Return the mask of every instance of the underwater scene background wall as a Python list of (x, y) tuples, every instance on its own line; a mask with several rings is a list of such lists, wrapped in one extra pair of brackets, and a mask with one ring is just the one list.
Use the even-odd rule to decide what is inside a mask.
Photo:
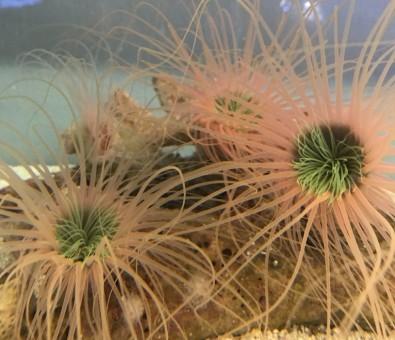
[(395, 337), (395, 176), (395, 65), (395, 1), (272, 0), (67, 1), (0, 1), (0, 339), (213, 339), (244, 338), (273, 339), (307, 337), (345, 339), (390, 339)]

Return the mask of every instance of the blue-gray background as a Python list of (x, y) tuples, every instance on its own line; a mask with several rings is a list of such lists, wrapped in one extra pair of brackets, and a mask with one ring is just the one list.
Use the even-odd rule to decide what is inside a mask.
[[(77, 41), (81, 38), (82, 27), (91, 28), (99, 35), (103, 36), (116, 26), (133, 25), (132, 19), (120, 12), (135, 11), (160, 28), (161, 20), (139, 6), (144, 1), (136, 0), (0, 0), (0, 90), (6, 88), (7, 92), (1, 92), (0, 101), (0, 138), (3, 146), (5, 141), (18, 149), (29, 150), (30, 146), (23, 143), (27, 140), (37, 146), (41, 137), (49, 141), (49, 145), (53, 146), (55, 138), (46, 118), (39, 113), (39, 109), (27, 100), (11, 99), (14, 90), (16, 96), (22, 94), (35, 99), (36, 103), (43, 103), (46, 111), (50, 113), (59, 129), (63, 129), (69, 125), (70, 115), (64, 100), (53, 92), (46, 97), (46, 87), (33, 82), (24, 82), (12, 84), (17, 79), (29, 77), (37, 71), (32, 67), (20, 67), (21, 56), (31, 50), (43, 49), (56, 52), (60, 45), (68, 53), (82, 58), (86, 57), (86, 51), (75, 43), (67, 44), (66, 41)], [(354, 12), (350, 40), (355, 41), (362, 41), (365, 37), (390, 0), (357, 0)], [(190, 17), (186, 14), (183, 5), (198, 4), (199, 0), (157, 0), (156, 5), (171, 21), (176, 27), (185, 28)], [(297, 16), (293, 16), (292, 0), (261, 0), (263, 14), (269, 25), (275, 26), (281, 13), (288, 12), (291, 20), (297, 20)], [(244, 21), (248, 18), (241, 13), (236, 0), (220, 1), (234, 18), (233, 24), (236, 29), (237, 38), (242, 41), (245, 31)], [(124, 43), (114, 42), (108, 46), (112, 52), (132, 64), (136, 62), (136, 51)], [(335, 6), (349, 1), (325, 0), (320, 2), (318, 9), (319, 14), (324, 21)], [(152, 89), (143, 86), (135, 89), (135, 94), (142, 102), (153, 95)], [(103, 52), (94, 56), (98, 69), (107, 62), (108, 54)], [(0, 150), (0, 156), (13, 164), (20, 162), (7, 156), (6, 150)], [(395, 38), (395, 30), (391, 26), (385, 38), (391, 39)], [(52, 163), (54, 158), (47, 152), (43, 152), (45, 162)], [(16, 127), (24, 136), (14, 134), (8, 124)], [(94, 37), (85, 43), (91, 47), (95, 46)], [(309, 6), (309, 1), (299, 0), (302, 6)]]

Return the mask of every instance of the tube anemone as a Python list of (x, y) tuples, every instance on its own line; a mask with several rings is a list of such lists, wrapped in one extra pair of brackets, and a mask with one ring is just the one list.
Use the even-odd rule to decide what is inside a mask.
[[(110, 159), (104, 162), (100, 152), (96, 152), (81, 142), (84, 136), (77, 132), (71, 140), (75, 154), (73, 161), (78, 166), (70, 166), (67, 151), (61, 141), (61, 134), (53, 124), (50, 113), (32, 99), (31, 104), (46, 118), (58, 139), (53, 145), (43, 138), (38, 139), (43, 143), (32, 144), (21, 132), (2, 122), (28, 150), (26, 155), (5, 140), (0, 141), (2, 153), (14, 159), (32, 179), (28, 182), (19, 177), (4, 161), (0, 161), (0, 178), (10, 183), (6, 194), (1, 196), (0, 215), (0, 236), (4, 239), (1, 250), (15, 255), (16, 259), (0, 272), (0, 277), (19, 284), (13, 338), (42, 339), (73, 339), (87, 337), (98, 339), (112, 339), (114, 330), (112, 326), (116, 321), (130, 338), (142, 339), (158, 333), (169, 339), (168, 327), (170, 323), (182, 335), (182, 330), (174, 319), (174, 314), (192, 301), (188, 294), (192, 288), (191, 278), (197, 275), (212, 283), (214, 275), (211, 261), (200, 248), (185, 237), (190, 231), (186, 226), (187, 220), (193, 220), (193, 213), (180, 210), (168, 210), (163, 207), (172, 202), (184, 202), (186, 198), (185, 186), (178, 168), (170, 166), (154, 171), (154, 165), (140, 164), (141, 172), (134, 169), (135, 160), (118, 160)], [(52, 154), (60, 171), (55, 174), (51, 173), (51, 167), (44, 164), (41, 147)], [(24, 99), (4, 95), (0, 100)], [(135, 311), (135, 317), (129, 318), (131, 311)], [(155, 180), (162, 175), (167, 175), (160, 181)], [(164, 292), (171, 294), (171, 300)]]
[[(242, 129), (230, 139), (237, 150), (245, 150), (242, 155), (233, 155), (232, 159), (239, 164), (240, 171), (229, 176), (239, 177), (240, 183), (248, 183), (249, 188), (240, 195), (235, 189), (232, 198), (234, 203), (233, 216), (241, 218), (246, 224), (255, 225), (256, 232), (217, 275), (222, 278), (237, 261), (245, 261), (245, 253), (260, 240), (260, 246), (255, 248), (251, 259), (270, 252), (271, 247), (278, 238), (288, 243), (296, 259), (294, 271), (282, 295), (275, 301), (271, 301), (261, 315), (249, 322), (267, 321), (291, 290), (300, 272), (308, 266), (313, 254), (307, 251), (308, 245), (322, 252), (322, 266), (325, 270), (325, 282), (316, 297), (326, 306), (327, 314), (326, 326), (329, 335), (331, 326), (336, 326), (346, 333), (353, 327), (359, 327), (357, 320), (366, 319), (365, 327), (380, 337), (391, 336), (395, 311), (395, 303), (390, 298), (383, 307), (383, 296), (388, 296), (388, 284), (383, 277), (389, 277), (395, 253), (394, 215), (395, 165), (386, 160), (394, 155), (395, 123), (393, 116), (393, 98), (390, 94), (394, 89), (393, 64), (395, 60), (395, 50), (392, 45), (382, 41), (395, 14), (395, 2), (390, 2), (370, 31), (365, 42), (359, 44), (347, 40), (352, 33), (350, 28), (353, 17), (354, 3), (334, 9), (332, 14), (323, 24), (317, 16), (316, 5), (312, 5), (308, 23), (298, 1), (293, 3), (299, 12), (301, 44), (297, 59), (297, 66), (293, 65), (292, 60), (273, 62), (277, 54), (269, 54), (267, 66), (276, 77), (275, 83), (286, 82), (281, 88), (285, 105), (262, 116), (243, 115), (243, 120), (235, 115), (227, 117), (229, 125), (249, 124), (254, 130)], [(351, 285), (358, 294), (348, 306), (334, 299), (334, 269), (337, 265), (343, 269), (339, 281), (347, 291)], [(252, 112), (264, 112), (265, 107), (260, 102), (251, 104)], [(269, 223), (259, 223), (259, 215), (274, 214)], [(248, 264), (243, 264), (231, 273), (237, 276)], [(346, 79), (352, 79), (349, 92), (345, 88)], [(337, 22), (342, 15), (346, 22), (341, 25)], [(241, 211), (239, 206), (250, 207)], [(345, 316), (339, 319), (338, 312)]]
[[(144, 19), (144, 15), (132, 17), (140, 26), (112, 32), (114, 40), (119, 35), (128, 34), (131, 40), (136, 38), (144, 40), (139, 56), (158, 62), (150, 63), (154, 85), (163, 108), (187, 125), (192, 139), (207, 155), (211, 161), (226, 160), (245, 154), (232, 140), (240, 137), (239, 131), (244, 129), (253, 133), (255, 126), (250, 121), (257, 117), (280, 109), (284, 83), (279, 82), (279, 77), (273, 69), (281, 65), (288, 67), (297, 61), (291, 56), (296, 56), (297, 43), (300, 39), (296, 24), (291, 34), (285, 34), (282, 26), (272, 31), (257, 13), (261, 11), (260, 1), (238, 1), (233, 4), (237, 9), (238, 17), (234, 16), (221, 1), (201, 1), (196, 7), (180, 6), (191, 10), (184, 16), (192, 18), (181, 35), (178, 28), (154, 5), (149, 3), (144, 9), (164, 21), (156, 26)], [(277, 53), (280, 60), (276, 60), (277, 66), (263, 61)], [(241, 43), (235, 38), (241, 30), (246, 35)], [(268, 45), (264, 42), (269, 36), (271, 41)], [(160, 27), (166, 27), (166, 31), (161, 31)], [(237, 122), (231, 120), (235, 115)]]
[(350, 130), (347, 126), (333, 126), (324, 126), (314, 127), (299, 135), (296, 145), (296, 154), (293, 166), (297, 172), (298, 182), (304, 190), (312, 192), (315, 195), (321, 195), (329, 191), (333, 199), (337, 198), (344, 193), (350, 190), (361, 181), (363, 176), (362, 169), (364, 165), (364, 159), (363, 150), (357, 138)]
[[(187, 229), (183, 228), (182, 213), (161, 208), (169, 200), (165, 197), (171, 189), (181, 184), (176, 178), (151, 186), (152, 179), (143, 180), (144, 176), (131, 178), (124, 184), (126, 173), (118, 169), (116, 174), (108, 168), (96, 179), (90, 178), (90, 183), (72, 180), (72, 169), (66, 168), (56, 175), (62, 185), (58, 187), (45, 165), (35, 168), (45, 179), (35, 178), (34, 183), (39, 188), (32, 188), (30, 184), (21, 180), (9, 170), (4, 170), (11, 189), (16, 191), (18, 197), (7, 197), (7, 201), (15, 207), (1, 206), (0, 213), (3, 217), (1, 234), (6, 240), (3, 245), (4, 250), (17, 254), (17, 259), (0, 274), (9, 280), (18, 279), (20, 283), (20, 294), (17, 305), (15, 337), (19, 336), (25, 327), (29, 328), (28, 339), (61, 338), (73, 339), (84, 335), (98, 338), (111, 339), (111, 310), (118, 309), (128, 316), (129, 302), (138, 299), (148, 319), (124, 320), (124, 328), (128, 329), (132, 337), (143, 338), (157, 331), (167, 334), (167, 324), (172, 318), (172, 311), (161, 291), (172, 291), (172, 309), (178, 303), (188, 305), (188, 297), (191, 275), (201, 275), (211, 282), (212, 266), (205, 254), (196, 245), (177, 234), (186, 234)], [(182, 200), (182, 190), (179, 198), (173, 193), (172, 200)], [(86, 174), (80, 173), (78, 177), (87, 178)]]
[(93, 208), (89, 207), (75, 207), (69, 214), (58, 220), (55, 226), (56, 239), (59, 243), (59, 250), (60, 254), (75, 261), (84, 261), (86, 258), (95, 254), (97, 248), (103, 238), (112, 239), (116, 232), (119, 226), (116, 215), (104, 208), (97, 207)]
[(226, 111), (230, 113), (228, 114), (236, 113), (249, 114), (253, 114), (253, 112), (245, 106), (249, 103), (253, 101), (253, 97), (247, 93), (236, 93), (233, 95), (231, 95), (229, 99), (224, 96), (220, 96), (214, 99), (216, 105), (216, 109), (220, 112)]

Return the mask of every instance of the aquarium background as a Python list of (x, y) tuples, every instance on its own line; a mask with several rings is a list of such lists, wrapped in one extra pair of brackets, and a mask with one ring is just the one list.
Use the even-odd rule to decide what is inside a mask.
[[(31, 149), (24, 141), (37, 145), (43, 140), (48, 141), (48, 151), (44, 145), (39, 157), (29, 155), (32, 163), (42, 161), (48, 163), (55, 163), (50, 150), (56, 143), (56, 138), (47, 116), (42, 113), (47, 112), (60, 131), (70, 125), (71, 115), (67, 104), (60, 94), (55, 91), (47, 91), (49, 87), (34, 80), (40, 78), (40, 71), (39, 63), (31, 63), (32, 59), (25, 55), (33, 50), (37, 54), (41, 50), (66, 53), (79, 58), (92, 59), (99, 71), (107, 67), (111, 60), (115, 56), (132, 65), (142, 61), (136, 59), (137, 46), (142, 46), (144, 41), (133, 41), (130, 45), (127, 34), (116, 41), (106, 38), (114, 27), (123, 26), (132, 27), (137, 24), (126, 13), (131, 11), (161, 29), (165, 29), (159, 15), (154, 15), (145, 1), (134, 0), (0, 0), (0, 132), (1, 140), (12, 144), (16, 149), (24, 151)], [(389, 0), (357, 0), (355, 4), (350, 40), (357, 42), (363, 40)], [(187, 27), (191, 16), (189, 9), (202, 3), (194, 0), (164, 0), (162, 1), (151, 1), (181, 31)], [(291, 0), (261, 0), (261, 12), (269, 26), (275, 28), (281, 15), (285, 13), (289, 16), (290, 28), (297, 19), (295, 12), (295, 2)], [(237, 0), (217, 1), (227, 9), (232, 17), (238, 42), (242, 43), (245, 32), (248, 16), (241, 12)], [(145, 84), (135, 84), (131, 90), (138, 101), (145, 103), (151, 100), (154, 95), (153, 89)], [(320, 20), (325, 21), (334, 6), (342, 6), (350, 1), (329, 0), (320, 2), (317, 10)], [(395, 39), (395, 27), (390, 27), (386, 35), (387, 40)], [(20, 162), (16, 159), (12, 159), (6, 155), (0, 155), (13, 165)], [(211, 0), (207, 6), (207, 11), (215, 10), (216, 2)], [(124, 74), (114, 74), (113, 80), (121, 82)], [(300, 6), (307, 8), (311, 5), (311, 1), (300, 1)], [(345, 14), (338, 19), (344, 22)], [(79, 42), (84, 42), (83, 47)]]

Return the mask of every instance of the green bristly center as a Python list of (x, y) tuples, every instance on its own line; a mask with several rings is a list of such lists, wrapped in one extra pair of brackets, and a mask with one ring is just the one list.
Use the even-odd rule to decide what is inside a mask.
[(298, 182), (304, 190), (320, 195), (327, 192), (331, 194), (332, 199), (338, 198), (345, 192), (350, 191), (354, 186), (358, 184), (363, 176), (364, 156), (363, 149), (358, 139), (347, 126), (339, 125), (327, 126), (323, 126), (315, 127), (299, 135), (296, 146), (296, 156), (292, 166), (297, 172)]
[(58, 240), (60, 252), (64, 257), (72, 259), (75, 261), (83, 261), (88, 257), (94, 254), (96, 249), (103, 237), (112, 239), (118, 227), (118, 222), (113, 213), (107, 209), (97, 208), (75, 209), (67, 216), (62, 219), (58, 220), (56, 227), (56, 239)]
[(247, 94), (239, 93), (235, 93), (229, 97), (221, 96), (216, 98), (215, 101), (216, 109), (220, 112), (228, 111), (229, 112), (239, 112), (243, 114), (250, 114), (253, 112), (249, 108), (245, 107), (245, 105), (252, 102), (253, 97)]

